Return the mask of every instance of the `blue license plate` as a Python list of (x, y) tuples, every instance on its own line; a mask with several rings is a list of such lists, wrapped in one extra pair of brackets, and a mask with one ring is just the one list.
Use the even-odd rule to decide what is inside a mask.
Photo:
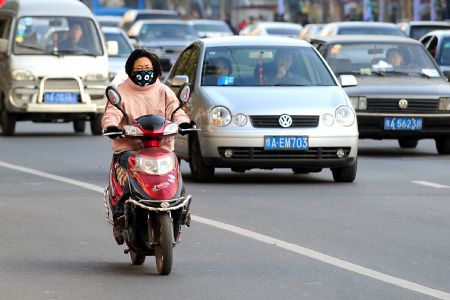
[(264, 136), (264, 149), (267, 150), (307, 150), (309, 146), (308, 137), (304, 136)]
[(422, 130), (423, 124), (423, 119), (421, 118), (407, 117), (385, 117), (384, 122), (384, 129), (387, 130)]
[(46, 92), (43, 99), (44, 103), (48, 103), (67, 104), (74, 104), (78, 103), (79, 94), (78, 93), (66, 92)]

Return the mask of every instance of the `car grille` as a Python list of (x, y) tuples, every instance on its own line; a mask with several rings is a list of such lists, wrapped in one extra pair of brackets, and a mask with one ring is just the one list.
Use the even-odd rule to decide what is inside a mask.
[[(262, 128), (283, 128), (279, 123), (280, 115), (267, 115), (265, 116), (249, 116), (253, 127)], [(293, 122), (290, 127), (317, 127), (319, 122), (319, 116), (291, 116)]]
[(219, 147), (218, 149), (221, 156), (225, 158), (224, 154), (225, 150), (232, 150), (233, 152), (231, 159), (297, 159), (338, 159), (337, 154), (338, 149), (344, 150), (345, 155), (341, 158), (345, 158), (349, 156), (351, 149), (350, 147), (312, 147), (305, 151), (285, 150), (274, 151), (272, 150), (265, 150), (261, 147)]
[(79, 85), (77, 80), (73, 79), (55, 79), (49, 78), (45, 80), (44, 85), (44, 90), (61, 90), (65, 91), (66, 90), (74, 90), (79, 91), (80, 89)]
[(438, 112), (438, 99), (407, 99), (408, 103), (408, 107), (402, 110), (399, 106), (399, 101), (403, 98), (389, 99), (378, 99), (368, 98), (367, 101), (367, 112), (393, 113), (425, 113)]

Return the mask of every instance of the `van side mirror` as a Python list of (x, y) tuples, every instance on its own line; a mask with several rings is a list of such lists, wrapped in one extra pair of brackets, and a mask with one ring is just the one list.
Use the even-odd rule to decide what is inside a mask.
[(169, 82), (169, 84), (174, 87), (182, 87), (184, 84), (189, 83), (189, 77), (186, 75), (175, 75)]
[(0, 53), (6, 53), (8, 49), (8, 40), (6, 39), (0, 38)]
[(340, 82), (342, 87), (346, 87), (357, 86), (357, 80), (355, 76), (353, 75), (340, 75)]
[(117, 56), (119, 53), (119, 46), (117, 41), (107, 41), (107, 52), (109, 56)]

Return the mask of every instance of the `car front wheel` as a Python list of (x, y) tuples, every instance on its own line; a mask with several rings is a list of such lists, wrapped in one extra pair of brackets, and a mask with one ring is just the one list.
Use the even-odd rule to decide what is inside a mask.
[(409, 138), (402, 138), (398, 140), (399, 144), (401, 148), (416, 148), (418, 144), (418, 140), (417, 139)]
[(195, 181), (206, 181), (211, 179), (214, 175), (214, 171), (215, 171), (214, 167), (207, 166), (204, 162), (201, 154), (200, 145), (198, 139), (198, 137), (194, 137), (190, 143), (189, 158), (189, 164), (191, 172), (191, 175)]
[(450, 137), (448, 136), (444, 137), (436, 138), (435, 140), (436, 148), (439, 154), (450, 154)]
[(331, 169), (334, 181), (337, 182), (347, 182), (349, 183), (354, 181), (356, 177), (357, 171), (357, 159), (355, 159), (354, 163), (351, 165), (345, 167), (337, 168), (333, 168)]

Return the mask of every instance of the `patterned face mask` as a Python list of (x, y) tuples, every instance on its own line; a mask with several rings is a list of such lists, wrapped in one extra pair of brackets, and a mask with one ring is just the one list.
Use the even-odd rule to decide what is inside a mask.
[(137, 85), (141, 86), (145, 86), (153, 84), (156, 80), (156, 76), (154, 76), (154, 71), (152, 70), (144, 70), (142, 71), (135, 71), (132, 73), (131, 80)]

